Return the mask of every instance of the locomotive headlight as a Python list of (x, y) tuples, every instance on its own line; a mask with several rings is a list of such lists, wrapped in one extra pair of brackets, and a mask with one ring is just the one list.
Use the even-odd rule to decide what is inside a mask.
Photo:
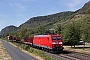
[(54, 42), (52, 42), (52, 44), (57, 44)]
[(59, 44), (64, 44), (61, 42), (59, 42)]

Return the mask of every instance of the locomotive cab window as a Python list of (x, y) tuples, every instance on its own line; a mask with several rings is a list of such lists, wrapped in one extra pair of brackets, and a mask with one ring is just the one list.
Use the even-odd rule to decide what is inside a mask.
[(61, 40), (61, 37), (57, 37), (57, 40)]
[(52, 37), (52, 40), (57, 40), (57, 38), (56, 37)]
[(61, 37), (52, 37), (52, 40), (61, 40)]

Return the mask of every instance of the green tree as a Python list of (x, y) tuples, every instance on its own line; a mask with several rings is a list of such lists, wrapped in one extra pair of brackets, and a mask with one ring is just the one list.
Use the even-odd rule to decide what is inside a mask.
[(90, 22), (89, 20), (86, 20), (83, 24), (82, 22), (81, 30), (82, 34), (81, 32), (81, 38), (84, 42), (84, 46), (83, 49), (85, 46), (85, 42), (90, 42), (90, 24), (89, 26)]
[(28, 29), (27, 28), (26, 36), (33, 36), (35, 33), (34, 29), (30, 29), (32, 28)]
[(18, 34), (18, 36), (22, 38), (26, 36), (27, 30), (26, 28), (22, 28), (17, 32)]
[(56, 27), (55, 33), (61, 34), (62, 29), (61, 24), (58, 24)]
[(37, 34), (45, 34), (46, 30), (43, 26), (39, 26), (38, 28), (37, 26)]
[(63, 31), (63, 39), (65, 39), (65, 42), (69, 42), (71, 45), (72, 48), (73, 44), (75, 48), (75, 44), (79, 42), (80, 38), (80, 27), (78, 23), (73, 22), (71, 23), (67, 26), (65, 28)]

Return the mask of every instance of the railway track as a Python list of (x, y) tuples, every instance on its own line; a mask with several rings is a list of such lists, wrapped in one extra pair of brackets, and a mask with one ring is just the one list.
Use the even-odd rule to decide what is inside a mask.
[(64, 54), (64, 55), (76, 58), (82, 60), (90, 60), (90, 55), (89, 54), (85, 54), (76, 52), (72, 52), (69, 54)]
[(84, 54), (75, 52), (71, 52), (65, 51), (60, 54), (54, 54), (46, 52), (45, 53), (49, 56), (53, 58), (55, 59), (53, 60), (90, 60), (90, 55), (88, 54)]

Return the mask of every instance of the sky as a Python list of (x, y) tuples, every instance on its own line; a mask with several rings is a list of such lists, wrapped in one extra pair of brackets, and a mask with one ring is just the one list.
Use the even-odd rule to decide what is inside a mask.
[(23, 23), (24, 23), (28, 20), (33, 17), (39, 16), (43, 16), (57, 13), (65, 11), (75, 11), (83, 7), (85, 3), (86, 3), (90, 0), (0, 0), (0, 31), (7, 26), (13, 25), (18, 27), (19, 26)]

